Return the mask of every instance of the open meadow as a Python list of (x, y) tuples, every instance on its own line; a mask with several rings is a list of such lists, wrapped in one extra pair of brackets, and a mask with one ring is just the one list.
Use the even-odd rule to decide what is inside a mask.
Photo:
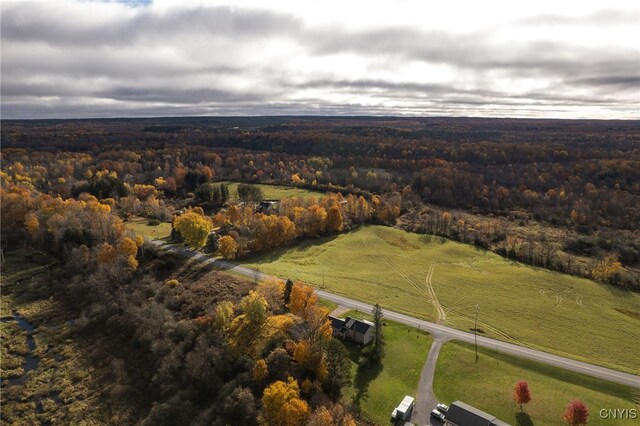
[(150, 225), (150, 219), (137, 216), (132, 216), (123, 224), (129, 229), (149, 239), (162, 239), (171, 236), (171, 223), (167, 222), (161, 222), (157, 225)]
[[(601, 419), (598, 412), (602, 409), (639, 408), (633, 398), (640, 398), (640, 390), (594, 378), (544, 364), (504, 354), (496, 354), (493, 350), (486, 348), (479, 348), (479, 360), (476, 365), (473, 345), (454, 341), (446, 343), (441, 349), (438, 359), (434, 381), (434, 391), (437, 398), (448, 405), (456, 400), (461, 400), (485, 411), (511, 424), (564, 425), (562, 417), (567, 404), (573, 399), (579, 399), (585, 402), (590, 412), (589, 425), (624, 425), (637, 424), (637, 420), (626, 419)], [(519, 423), (517, 417), (520, 410), (514, 401), (512, 396), (515, 383), (521, 380), (527, 380), (533, 400), (524, 405), (525, 418), (530, 419), (530, 423), (520, 417)]]
[[(265, 199), (276, 200), (289, 197), (300, 197), (305, 198), (314, 197), (318, 198), (324, 195), (323, 192), (289, 186), (262, 184), (251, 184), (258, 187), (262, 190)], [(237, 189), (240, 182), (228, 182), (223, 182), (228, 185), (229, 192), (231, 200), (237, 200)]]
[(637, 343), (640, 339), (640, 294), (585, 279), (509, 261), (495, 254), (467, 245), (427, 235), (419, 235), (381, 226), (364, 226), (347, 234), (303, 242), (296, 246), (278, 250), (249, 259), (243, 264), (280, 277), (301, 280), (332, 292), (380, 305), (393, 310), (468, 331), (473, 330), (475, 309), (478, 304), (478, 330), (487, 336), (636, 374), (640, 373), (640, 360), (637, 356)]

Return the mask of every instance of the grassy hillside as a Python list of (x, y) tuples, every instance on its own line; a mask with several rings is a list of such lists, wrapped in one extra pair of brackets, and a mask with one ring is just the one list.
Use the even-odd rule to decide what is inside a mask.
[[(473, 345), (456, 342), (448, 342), (442, 347), (437, 363), (436, 373), (434, 379), (434, 390), (438, 399), (448, 404), (456, 400), (460, 400), (486, 411), (511, 424), (518, 424), (516, 417), (519, 410), (512, 397), (514, 385), (520, 380), (527, 380), (533, 398), (523, 409), (534, 425), (564, 425), (562, 417), (567, 404), (571, 399), (582, 399), (590, 409), (589, 425), (636, 424), (637, 420), (621, 420), (601, 419), (598, 414), (601, 409), (620, 408), (638, 408), (633, 401), (634, 390), (629, 387), (612, 383), (547, 365), (503, 354), (496, 355), (494, 350), (479, 348), (479, 362), (475, 364), (475, 355)], [(635, 391), (640, 397), (640, 390)]]
[(373, 303), (378, 302), (384, 307), (465, 330), (472, 329), (475, 306), (479, 305), (478, 326), (487, 336), (634, 373), (640, 373), (640, 364), (636, 344), (640, 339), (640, 294), (601, 284), (588, 280), (508, 261), (490, 252), (479, 250), (469, 245), (380, 226), (367, 226), (336, 237), (307, 241), (295, 247), (278, 250), (249, 260), (244, 264), (281, 277), (303, 280), (333, 292)]
[[(318, 198), (325, 194), (323, 192), (315, 191), (302, 188), (275, 185), (259, 184), (254, 184), (262, 189), (265, 199), (274, 199), (278, 200), (282, 198), (293, 197), (304, 197), (302, 198), (314, 197)], [(229, 193), (233, 201), (237, 198), (237, 188), (239, 184), (238, 182), (225, 182), (229, 187)]]

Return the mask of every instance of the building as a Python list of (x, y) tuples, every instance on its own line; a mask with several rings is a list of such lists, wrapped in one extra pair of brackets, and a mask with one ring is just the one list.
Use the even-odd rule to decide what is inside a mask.
[(456, 401), (450, 405), (450, 406), (446, 413), (445, 425), (456, 426), (510, 426), (509, 424), (498, 419), (494, 416), (484, 412), (460, 401)]
[(328, 317), (331, 322), (334, 336), (342, 338), (348, 338), (352, 340), (365, 345), (371, 342), (374, 337), (375, 326), (372, 322), (365, 320), (360, 320), (348, 317), (343, 319), (330, 316)]
[(278, 200), (262, 200), (258, 205), (256, 208), (256, 213), (273, 214), (278, 212)]

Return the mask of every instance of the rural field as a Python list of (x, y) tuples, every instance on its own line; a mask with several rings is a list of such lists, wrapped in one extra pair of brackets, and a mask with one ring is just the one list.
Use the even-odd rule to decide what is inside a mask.
[[(262, 190), (265, 199), (272, 199), (277, 200), (289, 197), (300, 197), (304, 198), (313, 197), (317, 198), (323, 196), (325, 192), (316, 191), (300, 188), (288, 186), (264, 184), (255, 184), (251, 184), (258, 187)], [(228, 182), (223, 182), (228, 185), (230, 197), (231, 200), (237, 200), (237, 190), (239, 183), (227, 181)]]
[(475, 355), (473, 345), (454, 341), (447, 343), (442, 347), (438, 358), (434, 382), (434, 392), (439, 400), (448, 404), (456, 400), (461, 400), (488, 412), (511, 424), (518, 424), (516, 417), (519, 409), (512, 397), (514, 385), (520, 380), (527, 380), (533, 399), (523, 407), (525, 412), (530, 418), (531, 424), (523, 421), (519, 424), (564, 425), (562, 415), (569, 401), (578, 398), (586, 403), (590, 411), (589, 425), (636, 424), (637, 420), (621, 420), (601, 419), (598, 414), (601, 409), (622, 408), (637, 408), (634, 398), (640, 398), (640, 390), (616, 384), (532, 361), (503, 354), (497, 354), (491, 349), (479, 348), (479, 362), (475, 364)]
[(154, 239), (162, 239), (171, 235), (171, 223), (167, 222), (161, 222), (157, 225), (149, 225), (150, 219), (137, 216), (132, 216), (123, 224), (129, 229), (147, 238)]
[[(405, 395), (415, 396), (420, 375), (422, 369), (433, 340), (431, 335), (392, 321), (384, 320), (385, 355), (383, 359), (381, 368), (370, 368), (358, 372), (357, 363), (361, 348), (356, 344), (345, 340), (345, 345), (349, 351), (352, 369), (352, 384), (344, 389), (343, 402), (359, 407), (363, 416), (376, 424), (384, 425), (389, 423), (391, 413)], [(349, 311), (340, 317), (350, 316), (355, 318), (372, 320), (372, 315), (363, 312)]]
[(487, 251), (477, 249), (472, 246), (426, 235), (419, 235), (387, 227), (371, 225), (338, 236), (306, 241), (296, 246), (279, 250), (247, 260), (243, 264), (280, 277), (301, 280), (333, 292), (380, 305), (393, 310), (465, 330), (473, 329), (475, 305), (479, 305), (478, 329), (487, 336), (636, 374), (640, 373), (640, 360), (637, 356), (637, 343), (640, 339), (640, 294), (597, 283), (593, 281), (513, 262)]

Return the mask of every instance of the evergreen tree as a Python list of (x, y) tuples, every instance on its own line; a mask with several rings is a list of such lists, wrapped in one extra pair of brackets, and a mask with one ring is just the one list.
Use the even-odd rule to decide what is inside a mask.
[(294, 284), (292, 280), (288, 279), (286, 282), (285, 286), (284, 295), (284, 302), (285, 306), (289, 305), (290, 304), (290, 300), (292, 289)]
[(383, 314), (380, 305), (376, 303), (373, 309), (374, 323), (375, 326), (373, 360), (379, 362), (382, 358), (384, 354), (384, 342), (383, 335), (382, 322)]

